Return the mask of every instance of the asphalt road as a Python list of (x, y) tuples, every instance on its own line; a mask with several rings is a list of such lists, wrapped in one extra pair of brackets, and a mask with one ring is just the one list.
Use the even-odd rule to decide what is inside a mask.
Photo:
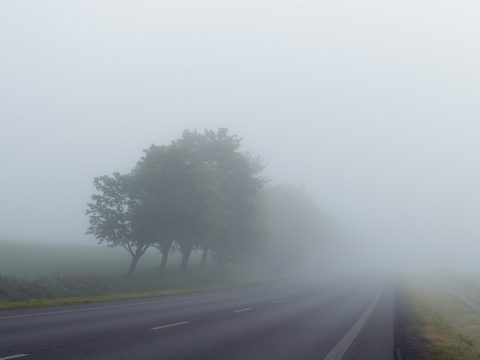
[(393, 330), (393, 298), (391, 289), (378, 281), (353, 279), (338, 281), (312, 280), (292, 280), (238, 288), (134, 301), (127, 301), (0, 312), (0, 359), (116, 359), (250, 359), (328, 359), (385, 360), (394, 359)]

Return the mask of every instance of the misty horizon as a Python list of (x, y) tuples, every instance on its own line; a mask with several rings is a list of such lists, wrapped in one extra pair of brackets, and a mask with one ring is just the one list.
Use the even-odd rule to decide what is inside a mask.
[(480, 208), (480, 196), (477, 190), (480, 176), (475, 160), (480, 151), (478, 115), (477, 64), (480, 53), (474, 34), (480, 30), (471, 8), (479, 5), (462, 0), (452, 9), (449, 1), (393, 4), (370, 1), (370, 7), (351, 2), (309, 2), (289, 3), (245, 2), (231, 7), (215, 1), (172, 4), (94, 2), (70, 5), (53, 2), (40, 6), (28, 1), (22, 6), (33, 11), (20, 11), (13, 2), (2, 5), (0, 41), (4, 55), (0, 58), (2, 139), (0, 149), (3, 178), (0, 182), (0, 238), (7, 239), (95, 243), (84, 235), (88, 222), (84, 212), (93, 190), (93, 177), (118, 171), (129, 171), (147, 146), (167, 144), (187, 129), (216, 129), (223, 126), (243, 138), (243, 149), (262, 157), (267, 165), (264, 174), (275, 184), (301, 185), (361, 254), (394, 263), (407, 256), (412, 263), (475, 268), (480, 232), (476, 226)]

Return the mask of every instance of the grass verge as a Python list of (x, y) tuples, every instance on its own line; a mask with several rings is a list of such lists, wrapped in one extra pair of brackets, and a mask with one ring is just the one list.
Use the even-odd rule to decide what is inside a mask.
[(480, 314), (468, 308), (460, 301), (449, 294), (442, 288), (430, 280), (409, 282), (405, 287), (409, 310), (415, 319), (415, 326), (410, 330), (416, 332), (427, 341), (427, 345), (422, 355), (422, 359), (429, 360), (480, 360)]
[(114, 301), (134, 299), (142, 299), (154, 297), (184, 294), (220, 289), (238, 287), (246, 285), (264, 282), (268, 280), (260, 280), (242, 284), (236, 284), (198, 288), (166, 290), (162, 290), (139, 292), (115, 293), (102, 295), (82, 296), (58, 298), (43, 298), (20, 301), (0, 301), (0, 310), (10, 310), (40, 307), (47, 307), (63, 305), (83, 304)]
[(129, 278), (124, 275), (108, 276), (90, 276), (86, 277), (70, 276), (42, 277), (35, 279), (23, 279), (8, 277), (0, 277), (0, 310), (6, 310), (45, 306), (99, 302), (130, 299), (137, 299), (156, 296), (161, 296), (235, 287), (267, 281), (271, 278), (253, 267), (237, 266), (232, 265), (219, 267), (213, 265), (209, 267), (193, 266), (188, 273), (181, 273), (172, 270), (162, 274), (157, 271), (138, 273), (134, 278)]

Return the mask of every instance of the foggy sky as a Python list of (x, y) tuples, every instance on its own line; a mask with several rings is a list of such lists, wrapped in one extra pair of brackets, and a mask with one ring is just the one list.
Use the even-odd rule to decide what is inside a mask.
[(115, 171), (128, 172), (151, 143), (164, 144), (179, 136), (184, 129), (227, 127), (244, 138), (244, 148), (262, 156), (267, 164), (266, 174), (276, 183), (303, 184), (336, 223), (346, 227), (364, 251), (380, 254), (393, 254), (393, 262), (404, 256), (449, 264), (474, 264), (480, 249), (480, 173), (478, 159), (480, 152), (480, 48), (478, 44), (480, 6), (477, 1), (451, 0), (356, 1), (352, 0), (310, 1), (213, 1), (31, 1), (3, 0), (0, 5), (0, 239), (91, 241), (83, 235), (87, 225), (85, 207), (93, 190), (92, 178)]

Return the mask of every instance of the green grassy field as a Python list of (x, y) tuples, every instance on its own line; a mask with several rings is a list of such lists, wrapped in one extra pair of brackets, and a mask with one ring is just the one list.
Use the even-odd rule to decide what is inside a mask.
[(245, 265), (239, 264), (220, 265), (211, 263), (204, 267), (200, 266), (200, 255), (192, 256), (187, 273), (179, 273), (176, 268), (179, 262), (179, 255), (169, 258), (169, 268), (163, 274), (158, 271), (160, 258), (159, 252), (154, 249), (147, 253), (139, 265), (135, 277), (129, 278), (125, 275), (131, 258), (123, 249), (92, 245), (16, 242), (2, 241), (0, 245), (0, 309), (4, 309), (112, 300), (197, 291), (208, 289), (235, 286), (266, 280), (266, 276), (258, 265), (252, 264)]
[[(111, 248), (93, 243), (83, 244), (78, 244), (27, 242), (0, 241), (0, 275), (4, 276), (25, 277), (31, 278), (40, 276), (73, 275), (115, 275), (126, 272), (130, 259), (129, 254), (122, 248)], [(160, 262), (160, 256), (158, 250), (152, 249), (146, 253), (137, 268), (140, 272), (157, 268)], [(173, 255), (170, 260), (173, 266), (178, 262), (178, 256)], [(192, 259), (195, 264), (196, 259)]]
[[(411, 331), (416, 331), (428, 344), (423, 360), (467, 360), (480, 359), (480, 313), (467, 307), (462, 301), (449, 294), (442, 285), (446, 279), (452, 280), (452, 275), (433, 278), (422, 278), (410, 279), (403, 284), (409, 303), (410, 310), (416, 320), (415, 328)], [(467, 289), (471, 292), (480, 292), (471, 282), (457, 274), (455, 278), (455, 285)]]

